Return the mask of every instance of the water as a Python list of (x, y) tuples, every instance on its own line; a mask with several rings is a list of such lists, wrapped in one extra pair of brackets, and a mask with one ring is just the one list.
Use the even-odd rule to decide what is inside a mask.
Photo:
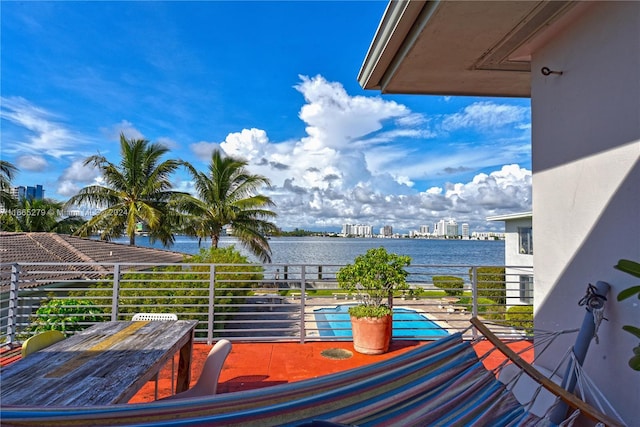
[[(363, 254), (370, 248), (385, 247), (389, 252), (411, 256), (411, 265), (504, 265), (504, 241), (464, 240), (348, 238), (314, 237), (273, 237), (269, 241), (272, 252), (272, 263), (277, 264), (304, 264), (341, 265), (353, 262), (356, 256)], [(184, 236), (177, 236), (175, 244), (169, 250), (192, 254), (197, 253), (199, 249), (197, 239)], [(221, 237), (220, 247), (233, 245), (253, 262), (258, 260), (249, 253), (232, 237)], [(162, 245), (157, 242), (151, 245), (147, 236), (137, 236), (136, 245), (163, 249)], [(113, 240), (120, 243), (128, 243), (128, 238), (122, 238)], [(203, 241), (202, 247), (208, 248), (211, 241)]]
[[(417, 312), (413, 310), (402, 308), (394, 308), (393, 313), (393, 337), (399, 338), (420, 336), (422, 338), (426, 337), (435, 339), (449, 335), (447, 331), (441, 328), (436, 324)], [(342, 337), (351, 337), (352, 333), (350, 319), (348, 312), (348, 305), (340, 305), (333, 308), (322, 308), (314, 310), (317, 324), (319, 329), (320, 336), (327, 337), (339, 336)]]

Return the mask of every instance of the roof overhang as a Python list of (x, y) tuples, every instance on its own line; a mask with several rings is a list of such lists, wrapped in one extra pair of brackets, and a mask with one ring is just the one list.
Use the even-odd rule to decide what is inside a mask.
[(489, 221), (507, 221), (525, 219), (532, 219), (532, 212), (530, 211), (528, 212), (516, 213), (503, 215), (493, 216), (487, 217), (486, 220)]
[(530, 97), (530, 67), (531, 53), (562, 31), (573, 18), (591, 2), (567, 1), (441, 1), (392, 0), (385, 11), (358, 76), (358, 81), (363, 88), (380, 90), (384, 93)]

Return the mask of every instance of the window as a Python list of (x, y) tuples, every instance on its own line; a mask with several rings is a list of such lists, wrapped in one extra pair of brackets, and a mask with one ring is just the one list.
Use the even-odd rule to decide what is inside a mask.
[(520, 302), (527, 304), (533, 304), (533, 275), (520, 275), (519, 280), (520, 281), (519, 294)]
[(533, 254), (532, 228), (533, 227), (518, 227), (519, 245), (519, 254)]

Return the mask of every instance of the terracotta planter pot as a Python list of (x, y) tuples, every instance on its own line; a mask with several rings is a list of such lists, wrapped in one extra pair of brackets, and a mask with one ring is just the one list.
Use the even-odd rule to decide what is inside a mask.
[(354, 349), (359, 353), (372, 355), (384, 353), (388, 351), (391, 340), (392, 332), (392, 316), (388, 315), (380, 318), (369, 317), (359, 318), (351, 317), (351, 321), (353, 337)]

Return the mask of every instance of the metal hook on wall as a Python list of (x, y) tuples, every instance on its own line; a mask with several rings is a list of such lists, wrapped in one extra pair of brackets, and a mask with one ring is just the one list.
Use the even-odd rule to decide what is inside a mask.
[(545, 76), (547, 76), (551, 74), (556, 74), (561, 75), (564, 73), (561, 71), (555, 71), (551, 70), (547, 67), (543, 67), (541, 70), (541, 73)]

